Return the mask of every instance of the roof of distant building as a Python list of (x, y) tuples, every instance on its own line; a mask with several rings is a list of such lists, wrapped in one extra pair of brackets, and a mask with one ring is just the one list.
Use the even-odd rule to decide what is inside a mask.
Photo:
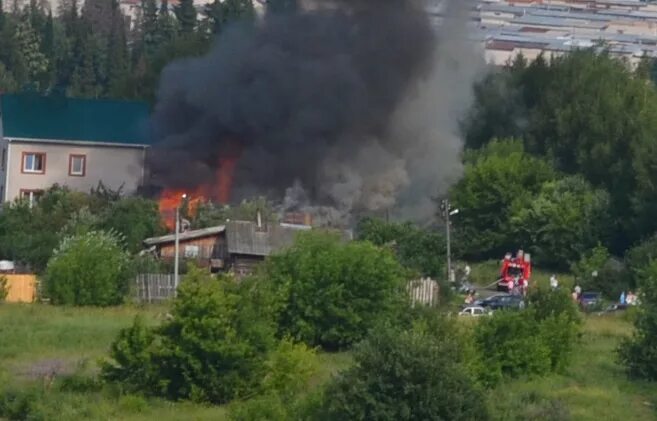
[(298, 232), (311, 229), (311, 227), (306, 225), (276, 224), (270, 224), (259, 227), (256, 223), (247, 221), (232, 221), (227, 224), (226, 235), (227, 246), (229, 254), (235, 254), (259, 256), (267, 256), (292, 245)]
[(150, 144), (149, 117), (149, 105), (144, 102), (115, 100), (70, 98), (62, 96), (44, 96), (28, 93), (30, 94), (1, 94), (0, 101), (3, 136), (8, 138), (33, 139), (56, 141), (81, 141), (117, 144), (140, 145)]
[[(225, 226), (221, 225), (222, 226), (217, 226), (183, 232), (179, 234), (179, 241), (184, 241), (206, 237), (217, 235), (225, 231)], [(175, 233), (162, 236), (145, 239), (143, 242), (146, 246), (152, 246), (162, 244), (172, 243), (175, 242)]]

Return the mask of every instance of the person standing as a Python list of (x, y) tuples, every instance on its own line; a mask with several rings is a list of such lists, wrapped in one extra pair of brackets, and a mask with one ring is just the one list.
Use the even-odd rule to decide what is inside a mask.
[(558, 279), (555, 277), (557, 276), (553, 274), (550, 278), (550, 286), (552, 290), (556, 290), (558, 287)]
[(581, 288), (578, 283), (577, 283), (574, 288), (574, 291), (576, 295), (578, 300), (580, 299), (581, 295)]
[(624, 305), (626, 304), (626, 296), (625, 291), (622, 291), (620, 295), (619, 304)]

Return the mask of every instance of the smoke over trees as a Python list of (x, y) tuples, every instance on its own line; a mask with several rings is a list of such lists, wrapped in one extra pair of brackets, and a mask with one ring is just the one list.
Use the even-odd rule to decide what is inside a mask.
[(194, 189), (201, 185), (231, 184), (231, 201), (258, 194), (270, 197), (292, 210), (311, 206), (323, 209), (334, 219), (362, 211), (390, 210), (419, 220), (432, 214), (431, 197), (444, 191), (449, 181), (459, 175), (461, 142), (456, 135), (459, 113), (466, 105), (478, 62), (460, 39), (466, 21), (455, 17), (447, 19), (438, 34), (421, 4), (404, 0), (341, 0), (287, 13), (267, 14), (258, 24), (228, 27), (207, 56), (173, 62), (163, 71), (153, 123), (158, 142), (150, 161), (153, 184), (169, 189)]

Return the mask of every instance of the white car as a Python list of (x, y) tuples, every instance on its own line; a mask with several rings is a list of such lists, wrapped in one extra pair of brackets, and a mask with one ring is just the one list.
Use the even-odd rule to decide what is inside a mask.
[(477, 317), (485, 315), (489, 314), (488, 313), (485, 308), (484, 308), (480, 306), (468, 306), (458, 313), (459, 316), (466, 316)]

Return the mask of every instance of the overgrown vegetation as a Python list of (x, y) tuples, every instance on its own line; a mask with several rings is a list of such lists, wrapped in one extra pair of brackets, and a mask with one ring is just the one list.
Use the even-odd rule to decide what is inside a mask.
[(201, 402), (223, 403), (255, 393), (267, 374), (267, 359), (276, 347), (274, 323), (268, 310), (259, 307), (250, 294), (251, 290), (246, 284), (237, 284), (228, 279), (216, 279), (198, 270), (192, 270), (186, 277), (173, 304), (170, 320), (151, 330), (137, 320), (132, 327), (122, 331), (117, 340), (112, 346), (112, 361), (103, 365), (103, 379), (122, 384), (126, 389), (174, 399), (189, 399)]
[(55, 304), (78, 305), (97, 305), (102, 306), (121, 304), (128, 291), (131, 272), (129, 267), (130, 259), (128, 254), (124, 249), (121, 238), (115, 232), (90, 231), (86, 233), (64, 238), (54, 252), (48, 263), (45, 273), (47, 296)]
[(485, 370), (481, 373), (482, 381), (489, 385), (495, 385), (507, 378), (517, 378), (523, 376), (543, 376), (552, 371), (563, 371), (568, 367), (579, 331), (579, 316), (576, 308), (566, 291), (549, 291), (537, 290), (529, 299), (531, 304), (529, 308), (520, 312), (503, 311), (483, 320), (475, 327), (474, 334), (475, 342), (483, 358)]
[(628, 373), (631, 377), (656, 381), (657, 377), (657, 261), (652, 261), (649, 265), (641, 274), (641, 293), (640, 297), (641, 306), (634, 322), (635, 330), (633, 336), (623, 341), (619, 349), (619, 359), (625, 366)]
[(362, 339), (369, 330), (378, 323), (387, 320), (394, 320), (402, 315), (407, 301), (403, 291), (406, 279), (404, 270), (390, 252), (378, 248), (367, 242), (343, 242), (337, 235), (319, 233), (300, 233), (294, 246), (280, 254), (272, 257), (266, 262), (260, 277), (260, 283), (273, 287), (279, 335), (288, 336), (312, 346), (321, 346), (326, 349), (338, 349), (348, 347)]
[(429, 419), (470, 420), (484, 420), (489, 418), (482, 391), (477, 387), (473, 374), (469, 372), (466, 358), (472, 356), (463, 352), (463, 339), (458, 335), (459, 331), (450, 322), (443, 321), (429, 325), (419, 325), (410, 330), (402, 331), (391, 328), (381, 328), (375, 331), (354, 352), (354, 365), (328, 384), (321, 402), (310, 418), (320, 420), (352, 419), (363, 420), (406, 420)]

